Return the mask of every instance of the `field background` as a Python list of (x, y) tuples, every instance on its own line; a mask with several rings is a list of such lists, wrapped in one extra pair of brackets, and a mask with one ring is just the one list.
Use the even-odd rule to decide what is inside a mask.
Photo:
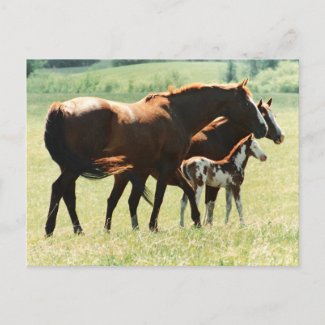
[[(179, 62), (155, 62), (114, 66), (111, 61), (101, 61), (90, 66), (73, 68), (44, 68), (33, 71), (27, 79), (27, 197), (27, 265), (224, 265), (299, 265), (298, 146), (298, 62), (282, 61), (272, 68), (261, 67), (262, 61)], [(44, 239), (44, 229), (50, 197), (51, 184), (59, 176), (59, 168), (51, 159), (44, 145), (43, 136), (45, 119), (48, 108), (53, 101), (62, 101), (78, 96), (97, 96), (118, 101), (131, 102), (139, 100), (150, 92), (165, 90), (170, 85), (178, 86), (193, 82), (223, 82), (240, 80), (246, 76), (250, 77), (249, 85), (254, 95), (254, 100), (273, 98), (272, 108), (286, 136), (284, 143), (278, 146), (266, 138), (259, 141), (269, 158), (264, 164), (251, 158), (247, 167), (245, 181), (242, 187), (244, 212), (246, 227), (239, 227), (238, 216), (234, 203), (229, 225), (224, 225), (225, 203), (224, 190), (220, 191), (214, 217), (214, 226), (200, 229), (191, 229), (190, 211), (188, 207), (185, 230), (179, 228), (179, 203), (182, 192), (177, 188), (168, 186), (158, 220), (160, 232), (154, 235), (148, 229), (151, 207), (141, 200), (138, 212), (140, 231), (132, 232), (127, 201), (130, 190), (129, 186), (123, 195), (113, 215), (112, 230), (109, 235), (103, 231), (106, 208), (106, 201), (112, 187), (113, 177), (94, 182), (80, 177), (77, 182), (77, 212), (86, 236), (75, 236), (64, 203), (60, 205), (55, 233), (52, 238)], [(155, 186), (155, 180), (149, 179), (147, 184), (153, 193)], [(204, 216), (204, 193), (199, 207)]]

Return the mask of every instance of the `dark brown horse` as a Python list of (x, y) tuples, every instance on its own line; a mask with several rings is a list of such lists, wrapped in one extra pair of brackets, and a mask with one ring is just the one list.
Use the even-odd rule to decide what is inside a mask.
[[(127, 183), (131, 174), (140, 186), (133, 186), (130, 201), (143, 191), (145, 180), (149, 174), (157, 174), (157, 182), (154, 203), (149, 225), (150, 230), (157, 230), (157, 218), (168, 180), (173, 179), (176, 185), (180, 186), (189, 198), (194, 224), (200, 227), (200, 214), (197, 208), (193, 189), (178, 168), (188, 150), (192, 136), (218, 116), (224, 116), (239, 124), (249, 132), (253, 132), (257, 138), (264, 137), (267, 132), (267, 126), (261, 114), (252, 100), (250, 92), (246, 87), (247, 79), (235, 85), (207, 85), (199, 84), (186, 87), (176, 91), (151, 95), (133, 104), (120, 103), (92, 97), (78, 98), (53, 105), (49, 111), (45, 134), (45, 143), (52, 157), (60, 166), (62, 173), (52, 186), (51, 200), (45, 229), (48, 236), (54, 231), (59, 203), (62, 196), (66, 204), (76, 233), (82, 232), (75, 208), (75, 181), (81, 175), (92, 178), (124, 172), (127, 176), (119, 177), (121, 184)], [(105, 228), (110, 229), (109, 212), (111, 208), (109, 201)], [(115, 195), (116, 204), (120, 195)]]
[[(223, 159), (239, 141), (250, 133), (238, 124), (224, 117), (219, 117), (203, 129), (193, 136), (190, 148), (185, 158), (187, 159), (193, 156), (203, 156), (211, 159), (218, 160)], [(275, 118), (270, 108), (273, 99), (271, 99), (265, 104), (261, 99), (257, 106), (268, 126), (268, 130), (266, 137), (279, 144), (284, 140), (284, 135)], [(113, 189), (108, 201), (108, 206), (106, 220), (106, 226), (109, 230), (113, 211), (128, 181), (124, 175), (116, 175)], [(213, 209), (217, 195), (218, 189), (206, 185), (206, 208), (205, 220), (212, 220)], [(138, 228), (137, 212), (137, 208), (141, 195), (133, 188), (129, 200), (129, 206), (132, 224), (132, 228)], [(177, 185), (174, 179), (169, 179), (169, 185)], [(149, 175), (141, 175), (146, 180)], [(153, 174), (154, 178), (157, 175)]]
[[(225, 118), (218, 118), (195, 135), (192, 139), (191, 146), (186, 156), (186, 159), (195, 156), (203, 156), (210, 159), (217, 160), (223, 159), (242, 138), (246, 137), (249, 133), (237, 124)], [(285, 135), (278, 124), (270, 107), (272, 103), (272, 97), (266, 103), (260, 100), (257, 106), (268, 126), (268, 131), (265, 138), (272, 139), (274, 143), (281, 144), (284, 140)], [(219, 189), (217, 188), (206, 185), (205, 198), (206, 209), (205, 218), (205, 223), (212, 223), (215, 203)]]

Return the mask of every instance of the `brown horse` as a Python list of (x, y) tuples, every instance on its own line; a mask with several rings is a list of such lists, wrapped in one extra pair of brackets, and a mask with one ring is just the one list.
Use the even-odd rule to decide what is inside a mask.
[[(242, 138), (246, 137), (249, 133), (237, 124), (225, 118), (218, 118), (203, 129), (194, 136), (189, 150), (186, 156), (186, 159), (195, 156), (202, 156), (214, 160), (222, 160)], [(278, 124), (271, 109), (272, 99), (271, 97), (266, 103), (261, 100), (258, 102), (257, 106), (268, 126), (268, 131), (265, 138), (272, 139), (274, 143), (281, 144), (284, 140), (285, 136), (282, 130)], [(213, 212), (219, 188), (211, 187), (206, 184), (205, 199), (206, 208), (205, 219), (205, 223), (212, 223), (213, 217)]]
[[(175, 183), (180, 186), (189, 198), (192, 210), (192, 218), (196, 226), (200, 227), (200, 214), (196, 205), (194, 191), (179, 169), (180, 165), (188, 150), (192, 136), (218, 116), (225, 116), (242, 126), (249, 132), (253, 132), (258, 139), (267, 134), (267, 126), (261, 114), (252, 100), (250, 92), (246, 87), (247, 79), (241, 83), (229, 85), (209, 85), (199, 84), (188, 86), (176, 91), (156, 94), (148, 96), (138, 102), (131, 104), (120, 103), (92, 97), (78, 98), (53, 105), (49, 112), (45, 134), (45, 143), (52, 157), (60, 166), (62, 173), (52, 186), (51, 200), (45, 229), (48, 236), (54, 231), (59, 203), (62, 196), (66, 204), (76, 233), (82, 232), (75, 208), (75, 181), (81, 175), (95, 178), (123, 172), (127, 175), (133, 175), (141, 185), (132, 189), (133, 196), (137, 196), (143, 190), (146, 177), (150, 174), (157, 174), (157, 182), (154, 203), (149, 225), (150, 230), (157, 230), (157, 218), (168, 180), (173, 178)], [(127, 182), (130, 177), (119, 177), (122, 183)], [(111, 220), (107, 218), (105, 227), (109, 229)]]
[[(236, 123), (224, 117), (219, 117), (203, 129), (193, 136), (190, 148), (185, 158), (189, 158), (193, 156), (203, 156), (215, 160), (223, 159), (240, 140), (249, 134), (249, 132)], [(265, 104), (261, 99), (257, 106), (268, 126), (268, 130), (266, 137), (273, 140), (277, 144), (281, 143), (284, 139), (284, 135), (273, 114), (270, 108), (273, 99), (271, 99)], [(116, 175), (113, 189), (108, 201), (108, 206), (106, 218), (106, 228), (110, 229), (110, 225), (113, 211), (117, 203), (125, 188), (128, 181), (123, 175)], [(212, 223), (212, 217), (215, 199), (216, 200), (218, 189), (206, 185), (206, 208), (205, 220), (210, 220)], [(137, 208), (141, 195), (134, 189), (131, 193), (129, 200), (129, 204), (132, 226), (134, 228), (138, 228), (137, 212)], [(178, 185), (174, 179), (169, 179), (168, 185)], [(141, 176), (146, 180), (149, 174)], [(153, 174), (154, 178), (157, 175)]]

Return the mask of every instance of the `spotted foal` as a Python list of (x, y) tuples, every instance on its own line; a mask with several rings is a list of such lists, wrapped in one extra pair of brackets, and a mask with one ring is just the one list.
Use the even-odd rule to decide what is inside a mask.
[[(181, 168), (186, 177), (191, 183), (194, 188), (196, 197), (196, 201), (198, 205), (203, 187), (206, 185), (217, 188), (218, 190), (222, 187), (226, 189), (226, 212), (225, 223), (228, 222), (231, 209), (232, 194), (234, 197), (239, 215), (240, 224), (244, 225), (243, 215), (240, 191), (241, 185), (244, 179), (244, 172), (249, 157), (252, 156), (262, 161), (266, 161), (267, 157), (255, 139), (253, 137), (252, 133), (237, 143), (228, 155), (222, 161), (216, 161), (203, 157), (193, 157), (183, 162)], [(184, 213), (188, 199), (186, 195), (184, 194), (181, 200), (180, 227), (184, 227)], [(205, 223), (212, 223), (212, 220), (205, 220)], [(206, 216), (208, 215), (206, 210)]]

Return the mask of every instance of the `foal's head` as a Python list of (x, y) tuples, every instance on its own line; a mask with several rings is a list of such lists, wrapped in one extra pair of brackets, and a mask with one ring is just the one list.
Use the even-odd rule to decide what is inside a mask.
[(245, 141), (246, 147), (246, 152), (248, 156), (252, 156), (260, 160), (261, 161), (266, 161), (267, 157), (265, 153), (263, 151), (259, 144), (254, 138), (253, 134), (251, 134), (248, 138), (246, 142)]
[(225, 115), (231, 120), (237, 124), (243, 127), (247, 132), (253, 132), (256, 138), (261, 138), (265, 136), (268, 130), (267, 125), (260, 112), (251, 97), (251, 94), (249, 90), (246, 86), (249, 79), (246, 79), (240, 83), (233, 88), (234, 94), (233, 99), (229, 101), (226, 111)]
[(275, 118), (275, 116), (270, 108), (272, 102), (272, 98), (270, 98), (266, 103), (261, 100), (263, 99), (260, 99), (259, 104), (258, 102), (257, 106), (268, 126), (268, 131), (266, 135), (266, 137), (272, 140), (277, 144), (281, 144), (284, 140), (285, 135), (278, 124)]

